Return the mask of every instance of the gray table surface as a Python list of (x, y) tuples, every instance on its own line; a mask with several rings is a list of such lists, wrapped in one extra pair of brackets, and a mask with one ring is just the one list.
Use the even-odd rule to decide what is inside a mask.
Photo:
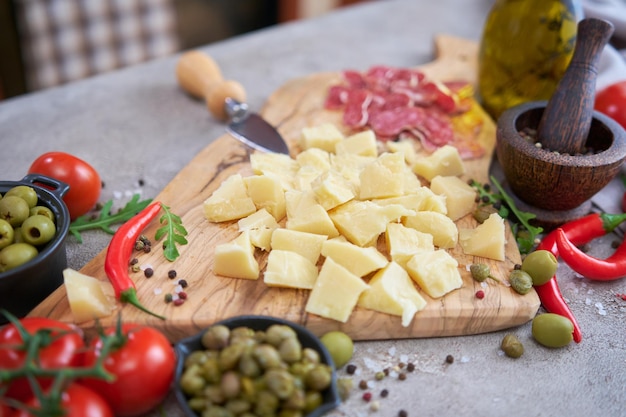
[[(356, 388), (349, 399), (329, 416), (396, 416), (401, 408), (411, 416), (626, 416), (626, 303), (615, 295), (626, 292), (626, 280), (600, 284), (579, 278), (561, 264), (559, 271), (560, 287), (585, 333), (582, 343), (555, 350), (542, 347), (532, 340), (530, 323), (511, 329), (524, 343), (527, 352), (517, 361), (504, 356), (498, 348), (505, 331), (471, 336), (357, 343), (353, 363), (358, 366), (355, 385), (362, 379), (373, 380), (375, 372), (402, 362), (414, 362), (416, 369), (403, 381), (390, 376), (369, 388), (381, 408), (377, 411), (361, 399), (362, 391)], [(177, 55), (66, 85), (0, 102), (0, 179), (20, 180), (33, 160), (43, 152), (55, 150), (69, 152), (90, 162), (100, 173), (105, 184), (101, 200), (114, 199), (117, 205), (127, 200), (130, 193), (139, 192), (146, 198), (154, 197), (195, 154), (224, 133), (224, 126), (213, 120), (201, 103), (189, 99), (177, 86), (174, 74)], [(247, 87), (251, 108), (260, 109), (269, 95), (288, 80), (320, 71), (337, 71), (348, 68), (365, 69), (374, 64), (415, 66), (433, 59), (433, 36), (442, 33), (478, 40), (491, 0), (463, 0), (413, 1), (387, 0), (340, 10), (324, 17), (286, 24), (202, 47), (219, 62), (226, 77), (239, 80)], [(67, 246), (69, 266), (78, 270), (106, 246), (111, 236), (93, 231), (84, 235), (84, 244), (77, 244), (69, 237)], [(622, 187), (615, 181), (596, 198), (605, 210), (617, 212)], [(182, 416), (172, 397), (152, 415)], [(593, 253), (604, 257), (605, 251), (612, 236), (598, 242)], [(378, 398), (383, 387), (389, 390), (388, 398)], [(453, 364), (443, 363), (448, 354), (456, 358)]]

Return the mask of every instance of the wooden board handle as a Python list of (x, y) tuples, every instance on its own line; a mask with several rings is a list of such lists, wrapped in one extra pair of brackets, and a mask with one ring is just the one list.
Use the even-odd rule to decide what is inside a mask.
[(182, 55), (176, 67), (176, 75), (179, 85), (188, 93), (197, 98), (204, 99), (209, 110), (218, 120), (225, 120), (229, 117), (225, 109), (225, 99), (231, 98), (243, 103), (246, 99), (246, 93), (244, 88), (239, 82), (231, 80), (224, 80), (220, 68), (212, 57), (202, 52), (196, 50), (187, 52)]
[(614, 28), (610, 22), (601, 19), (589, 18), (581, 21), (578, 25), (576, 45), (572, 59), (555, 92), (548, 102), (538, 127), (538, 139), (546, 149), (571, 154), (584, 153), (592, 119), (595, 97), (595, 86), (598, 70), (597, 65), (605, 45), (612, 35)]

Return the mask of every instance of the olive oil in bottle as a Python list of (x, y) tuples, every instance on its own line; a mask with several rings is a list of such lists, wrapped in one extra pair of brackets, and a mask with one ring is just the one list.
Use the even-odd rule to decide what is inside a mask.
[(551, 97), (558, 83), (570, 62), (574, 48), (578, 21), (582, 19), (583, 13), (578, 0), (496, 0), (487, 18), (483, 31), (480, 47), (478, 63), (478, 86), (481, 102), (486, 111), (496, 120), (505, 109), (528, 101), (547, 100)]

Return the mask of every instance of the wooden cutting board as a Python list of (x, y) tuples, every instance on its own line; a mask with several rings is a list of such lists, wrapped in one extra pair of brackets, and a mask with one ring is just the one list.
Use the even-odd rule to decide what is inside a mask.
[[(506, 261), (500, 262), (467, 256), (458, 247), (451, 251), (457, 260), (464, 282), (463, 287), (438, 300), (428, 299), (428, 306), (416, 315), (410, 327), (402, 327), (400, 317), (357, 308), (346, 324), (305, 313), (304, 308), (309, 291), (266, 287), (262, 279), (254, 281), (216, 276), (212, 273), (213, 252), (216, 245), (233, 239), (238, 233), (236, 223), (216, 224), (208, 222), (203, 215), (202, 202), (229, 176), (235, 173), (250, 175), (249, 150), (228, 135), (224, 135), (205, 148), (155, 197), (180, 215), (189, 233), (189, 244), (180, 248), (181, 257), (173, 263), (166, 262), (160, 250), (138, 256), (140, 265), (149, 265), (156, 271), (152, 278), (146, 279), (141, 272), (130, 275), (135, 279), (140, 300), (149, 309), (167, 317), (164, 322), (127, 305), (118, 307), (124, 320), (151, 325), (161, 329), (172, 342), (193, 334), (218, 320), (242, 314), (257, 314), (281, 317), (306, 326), (318, 335), (338, 328), (357, 340), (429, 337), (476, 334), (517, 326), (530, 320), (538, 310), (539, 300), (534, 290), (522, 297), (506, 286), (491, 280), (482, 285), (473, 280), (465, 267), (475, 262), (488, 262), (494, 275), (505, 280), (515, 263), (520, 263), (520, 255), (511, 232), (507, 225)], [(339, 73), (324, 73), (293, 80), (287, 83), (269, 98), (262, 113), (285, 137), (295, 154), (297, 150), (296, 141), (302, 127), (330, 121), (340, 126), (341, 115), (323, 110), (322, 106), (327, 86), (339, 80)], [(475, 83), (476, 43), (453, 37), (441, 36), (436, 39), (437, 60), (423, 67), (428, 77), (441, 80), (464, 79)], [(484, 157), (466, 162), (469, 177), (486, 181), (495, 143), (495, 127), (493, 121), (486, 119), (480, 139), (488, 151)], [(66, 295), (65, 288), (61, 286), (29, 314), (33, 316), (44, 316), (68, 322), (73, 321)], [(189, 282), (187, 302), (180, 306), (164, 303), (164, 293), (174, 290), (174, 282), (166, 277), (170, 269), (176, 270), (179, 277)], [(82, 268), (81, 272), (105, 280), (103, 251)], [(471, 215), (457, 221), (458, 227), (476, 227)], [(93, 334), (94, 322), (80, 323), (88, 335)], [(153, 237), (158, 225), (154, 223), (145, 230), (145, 236)], [(100, 321), (104, 325), (114, 324), (117, 313)], [(485, 291), (484, 300), (474, 297), (477, 290)], [(261, 267), (265, 265), (267, 255), (258, 254)]]

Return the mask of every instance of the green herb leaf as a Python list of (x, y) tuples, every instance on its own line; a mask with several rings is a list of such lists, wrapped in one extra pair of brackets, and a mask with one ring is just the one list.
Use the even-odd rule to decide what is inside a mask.
[(113, 204), (113, 200), (109, 200), (104, 204), (97, 217), (87, 214), (79, 217), (70, 224), (69, 231), (77, 240), (80, 243), (82, 243), (82, 237), (81, 232), (94, 229), (99, 229), (110, 234), (114, 234), (115, 230), (110, 227), (116, 224), (122, 224), (134, 216), (151, 203), (152, 199), (140, 200), (140, 194), (134, 194), (124, 207), (115, 214), (111, 214), (111, 209)]
[[(506, 193), (504, 189), (495, 177), (490, 176), (491, 183), (497, 188), (498, 192), (494, 192), (489, 188), (473, 180), (471, 184), (478, 192), (480, 200), (483, 204), (490, 204), (497, 208), (500, 216), (516, 223), (511, 224), (512, 230), (519, 248), (521, 254), (525, 254), (531, 252), (534, 247), (537, 236), (543, 232), (543, 228), (531, 225), (529, 222), (537, 216), (533, 213), (525, 212), (518, 209), (512, 197)], [(512, 214), (515, 218), (510, 218)]]
[(165, 236), (166, 238), (163, 244), (164, 254), (165, 258), (170, 261), (174, 261), (180, 255), (176, 245), (183, 245), (189, 243), (185, 237), (188, 233), (184, 226), (182, 224), (182, 219), (177, 215), (171, 212), (169, 207), (161, 203), (161, 205), (165, 213), (162, 215), (159, 220), (162, 225), (155, 233), (155, 240), (159, 240)]

